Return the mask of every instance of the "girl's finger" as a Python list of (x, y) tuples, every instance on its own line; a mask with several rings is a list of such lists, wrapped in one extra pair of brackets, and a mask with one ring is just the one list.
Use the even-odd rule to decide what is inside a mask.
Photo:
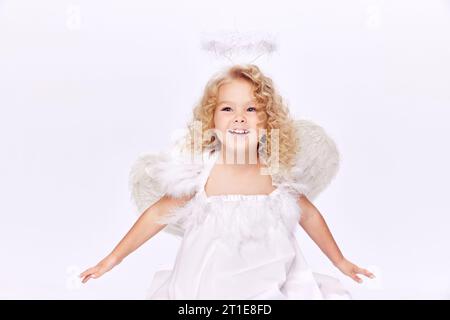
[(89, 275), (85, 276), (82, 280), (82, 283), (85, 283), (89, 280), (90, 276)]
[(93, 272), (89, 272), (91, 273), (88, 273), (82, 281), (84, 283), (85, 283), (91, 278), (95, 278), (95, 275), (94, 277), (95, 273)]
[(98, 278), (99, 275), (98, 272), (94, 272), (96, 273), (91, 273), (88, 277), (88, 279), (86, 281), (91, 278), (94, 279)]
[(79, 277), (82, 278), (84, 277), (89, 269), (86, 270), (79, 274)]
[(374, 278), (375, 276), (369, 271), (367, 269), (359, 268), (359, 273), (364, 275), (370, 278)]
[(94, 268), (92, 267), (88, 269), (83, 272), (78, 276), (83, 277), (90, 273), (91, 273), (91, 272)]
[(362, 283), (362, 279), (360, 278), (355, 274), (351, 276), (356, 282), (361, 283)]
[(364, 270), (363, 274), (368, 277), (370, 278), (374, 278), (375, 276), (374, 274), (369, 271), (365, 269)]

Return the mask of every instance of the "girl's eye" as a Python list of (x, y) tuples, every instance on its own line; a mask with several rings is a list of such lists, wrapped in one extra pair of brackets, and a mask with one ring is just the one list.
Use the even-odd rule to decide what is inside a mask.
[(256, 108), (254, 107), (250, 107), (246, 110), (252, 112), (256, 111)]
[(229, 111), (232, 109), (229, 107), (225, 107), (220, 110), (222, 111)]

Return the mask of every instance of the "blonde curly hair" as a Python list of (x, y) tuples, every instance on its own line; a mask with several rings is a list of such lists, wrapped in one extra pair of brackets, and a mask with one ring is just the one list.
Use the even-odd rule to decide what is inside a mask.
[[(216, 136), (212, 134), (214, 127), (214, 112), (217, 105), (217, 99), (220, 86), (235, 79), (242, 79), (247, 81), (253, 85), (253, 93), (257, 103), (261, 106), (263, 111), (260, 116), (260, 120), (265, 122), (266, 126), (266, 137), (264, 145), (258, 142), (258, 154), (265, 163), (270, 167), (277, 161), (277, 167), (283, 170), (289, 170), (295, 163), (295, 157), (299, 149), (299, 144), (298, 137), (294, 121), (291, 117), (289, 111), (282, 98), (277, 92), (274, 87), (273, 81), (262, 73), (258, 66), (251, 64), (246, 65), (236, 65), (229, 67), (213, 76), (207, 83), (204, 89), (203, 96), (193, 109), (193, 119), (188, 125), (188, 132), (185, 149), (196, 152), (202, 152), (206, 149), (214, 149), (219, 142)], [(278, 155), (272, 154), (272, 137), (273, 129), (278, 129)], [(201, 137), (201, 143), (194, 145), (195, 140), (190, 137)], [(265, 150), (264, 154), (261, 150)]]

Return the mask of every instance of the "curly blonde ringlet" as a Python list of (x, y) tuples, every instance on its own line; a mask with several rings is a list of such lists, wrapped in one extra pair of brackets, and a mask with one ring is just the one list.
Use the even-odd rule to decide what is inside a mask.
[[(263, 74), (257, 65), (249, 64), (247, 65), (235, 65), (227, 68), (215, 74), (206, 84), (202, 97), (193, 110), (193, 119), (188, 125), (188, 137), (186, 137), (186, 148), (194, 153), (203, 151), (208, 148), (215, 148), (219, 142), (217, 138), (214, 134), (214, 113), (217, 103), (218, 92), (221, 85), (228, 83), (235, 79), (242, 79), (247, 81), (253, 85), (253, 93), (258, 105), (262, 107), (262, 111), (258, 114), (259, 120), (265, 124), (266, 140), (266, 145), (262, 148), (265, 152), (265, 156), (260, 158), (270, 167), (274, 165), (276, 160), (278, 167), (283, 170), (289, 170), (294, 164), (294, 160), (299, 148), (299, 143), (294, 122), (290, 115), (287, 107), (284, 103), (282, 98), (277, 92), (271, 79)], [(276, 131), (278, 138), (278, 150), (277, 155), (272, 154), (272, 134)], [(190, 137), (200, 137), (201, 142), (197, 141)]]

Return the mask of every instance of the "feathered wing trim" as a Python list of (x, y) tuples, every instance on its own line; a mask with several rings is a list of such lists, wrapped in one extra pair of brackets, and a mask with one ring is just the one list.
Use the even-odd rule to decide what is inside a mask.
[(340, 158), (338, 150), (336, 145), (332, 138), (328, 135), (322, 127), (308, 120), (297, 120), (295, 122), (300, 144), (300, 149), (297, 155), (295, 163), (287, 177), (281, 178), (281, 183), (297, 193), (306, 195), (309, 200), (313, 200), (327, 187), (337, 174), (339, 168)]
[[(148, 208), (159, 200), (163, 195), (168, 195), (176, 198), (186, 196), (193, 196), (201, 184), (202, 175), (204, 164), (202, 161), (194, 161), (175, 150), (171, 150), (158, 153), (150, 153), (141, 155), (132, 166), (129, 176), (129, 186), (132, 198), (139, 214), (141, 214)], [(170, 223), (162, 230), (178, 236), (182, 236), (183, 230), (181, 226), (174, 223)]]

